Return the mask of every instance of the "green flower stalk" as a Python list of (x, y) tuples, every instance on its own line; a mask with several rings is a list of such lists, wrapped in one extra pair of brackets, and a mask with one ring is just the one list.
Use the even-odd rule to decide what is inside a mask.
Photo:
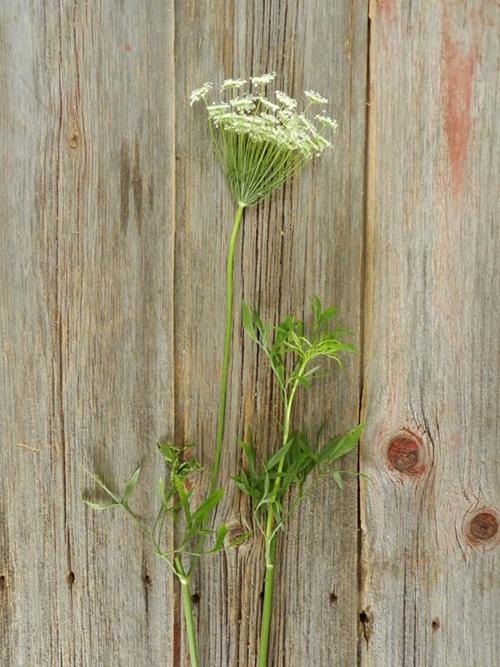
[(305, 162), (320, 155), (333, 144), (321, 133), (321, 129), (336, 130), (338, 123), (324, 113), (306, 115), (311, 108), (323, 107), (328, 100), (313, 91), (305, 91), (306, 106), (303, 112), (297, 112), (298, 102), (280, 90), (274, 92), (274, 102), (266, 95), (266, 91), (275, 79), (275, 73), (251, 77), (249, 81), (241, 79), (226, 79), (219, 90), (223, 100), (209, 104), (207, 99), (214, 86), (210, 81), (191, 93), (190, 103), (203, 102), (207, 112), (209, 129), (215, 156), (222, 168), (236, 207), (227, 258), (226, 273), (226, 314), (223, 362), (220, 389), (216, 443), (211, 475), (211, 492), (217, 487), (218, 482), (225, 427), (225, 419), (233, 317), (233, 297), (234, 253), (244, 211), (248, 207), (259, 203), (287, 181)]

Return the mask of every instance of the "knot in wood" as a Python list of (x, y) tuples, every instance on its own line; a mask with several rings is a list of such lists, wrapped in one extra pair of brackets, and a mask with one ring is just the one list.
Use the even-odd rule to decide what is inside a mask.
[(402, 474), (415, 477), (420, 476), (425, 472), (426, 467), (424, 461), (424, 456), (423, 445), (420, 439), (407, 435), (397, 435), (389, 444), (387, 451), (387, 457), (390, 468), (397, 471)]
[(479, 541), (487, 541), (492, 539), (498, 533), (498, 519), (492, 512), (486, 511), (481, 511), (472, 518), (469, 525), (469, 532), (471, 539)]
[(232, 545), (236, 548), (246, 541), (246, 538), (248, 534), (248, 531), (243, 524), (237, 521), (234, 521), (228, 524), (227, 543)]

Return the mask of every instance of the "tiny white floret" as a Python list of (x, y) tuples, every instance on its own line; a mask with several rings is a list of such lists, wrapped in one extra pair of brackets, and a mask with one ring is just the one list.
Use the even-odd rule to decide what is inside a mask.
[(338, 126), (338, 124), (336, 120), (328, 116), (324, 115), (316, 115), (315, 118), (321, 125), (331, 128), (332, 130), (336, 130)]
[(220, 89), (221, 93), (224, 91), (229, 89), (233, 90), (241, 88), (241, 87), (247, 83), (247, 80), (237, 79), (228, 79), (223, 82), (223, 83)]
[(297, 101), (289, 96), (285, 93), (281, 91), (277, 90), (275, 94), (278, 101), (285, 109), (289, 111), (294, 110), (297, 106)]
[(311, 91), (305, 91), (304, 93), (305, 97), (309, 100), (310, 103), (315, 104), (327, 104), (328, 100), (315, 91), (309, 90)]
[(205, 99), (207, 95), (213, 87), (213, 84), (210, 82), (206, 82), (199, 88), (192, 91), (190, 95), (190, 105), (191, 107), (194, 103)]
[(276, 76), (276, 72), (270, 72), (272, 73), (265, 74), (258, 76), (254, 77), (250, 77), (251, 82), (254, 87), (258, 86), (262, 86), (270, 84), (274, 80)]

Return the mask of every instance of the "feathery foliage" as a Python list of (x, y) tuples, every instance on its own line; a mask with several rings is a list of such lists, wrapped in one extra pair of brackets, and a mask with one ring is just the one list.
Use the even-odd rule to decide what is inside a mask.
[[(199, 556), (203, 554), (213, 554), (229, 547), (235, 546), (235, 542), (227, 543), (228, 527), (223, 522), (216, 530), (206, 529), (206, 521), (223, 497), (223, 489), (217, 489), (208, 494), (201, 502), (195, 504), (193, 500), (193, 478), (196, 474), (205, 472), (197, 459), (191, 456), (192, 446), (177, 447), (167, 442), (159, 442), (158, 447), (166, 467), (166, 479), (161, 478), (158, 483), (157, 493), (159, 501), (157, 515), (152, 523), (145, 522), (130, 506), (130, 501), (140, 479), (141, 467), (137, 468), (126, 484), (121, 494), (113, 492), (101, 478), (93, 474), (91, 476), (105, 496), (103, 501), (84, 497), (84, 502), (92, 509), (97, 510), (120, 509), (128, 515), (152, 544), (154, 553), (168, 563), (176, 575), (181, 577), (189, 577), (189, 570), (183, 561), (183, 556)], [(173, 548), (167, 546), (166, 521), (169, 516), (177, 526), (182, 527), (177, 543)], [(199, 551), (200, 540), (204, 542), (208, 538), (212, 538), (212, 545), (205, 551)]]
[[(315, 378), (325, 374), (321, 361), (330, 359), (340, 365), (342, 353), (355, 352), (355, 348), (343, 339), (351, 332), (341, 327), (330, 327), (337, 312), (335, 308), (322, 308), (320, 300), (315, 296), (312, 300), (312, 324), (307, 333), (303, 322), (289, 316), (275, 327), (263, 322), (259, 314), (243, 303), (242, 314), (244, 328), (251, 339), (258, 344), (268, 359), (281, 393), (284, 407), (283, 438), (282, 446), (258, 469), (252, 435), (241, 443), (247, 467), (235, 477), (238, 488), (251, 497), (259, 525), (270, 506), (276, 521), (274, 532), (282, 525), (283, 509), (283, 499), (292, 487), (297, 487), (301, 499), (306, 480), (313, 471), (323, 474), (337, 460), (356, 447), (362, 431), (362, 425), (356, 427), (343, 436), (328, 439), (322, 446), (318, 441), (312, 446), (304, 432), (291, 432), (292, 408), (298, 387), (310, 388)], [(338, 485), (342, 486), (342, 471), (334, 470), (331, 475)]]
[(266, 571), (258, 666), (266, 667), (272, 609), (273, 580), (277, 537), (287, 518), (284, 513), (286, 499), (292, 488), (298, 491), (290, 512), (296, 509), (304, 495), (305, 484), (314, 472), (321, 476), (330, 473), (337, 484), (341, 489), (343, 471), (332, 468), (332, 464), (356, 447), (364, 425), (357, 426), (343, 436), (328, 439), (320, 446), (319, 437), (313, 447), (304, 433), (291, 430), (294, 403), (299, 387), (310, 388), (314, 380), (325, 372), (325, 361), (331, 360), (340, 365), (342, 354), (356, 351), (345, 339), (350, 333), (341, 327), (332, 326), (337, 311), (333, 308), (323, 308), (319, 299), (315, 296), (312, 300), (312, 324), (307, 328), (303, 322), (289, 316), (275, 327), (264, 323), (257, 312), (243, 305), (242, 319), (247, 334), (261, 348), (268, 360), (280, 390), (284, 410), (281, 447), (259, 466), (251, 436), (241, 443), (244, 455), (245, 465), (235, 479), (238, 488), (251, 498), (257, 523), (264, 536), (266, 550)]

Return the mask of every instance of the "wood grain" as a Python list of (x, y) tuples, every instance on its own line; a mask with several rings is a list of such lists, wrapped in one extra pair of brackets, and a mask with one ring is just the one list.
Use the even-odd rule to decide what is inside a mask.
[(498, 468), (500, 349), (500, 290), (498, 217), (500, 144), (495, 124), (498, 113), (500, 15), (493, 3), (476, 1), (428, 3), (371, 2), (369, 153), (369, 189), (367, 233), (364, 412), (368, 425), (363, 443), (361, 467), (373, 480), (361, 484), (362, 516), (361, 665), (451, 665), (483, 666), (500, 664), (496, 635), (499, 627), (498, 531), (494, 532), (500, 506)]
[[(172, 360), (173, 180), (173, 18), (170, 4), (160, 0), (146, 3), (70, 2), (2, 2), (2, 144), (2, 236), (0, 269), (2, 370), (1, 415), (1, 619), (0, 664), (8, 666), (75, 665), (161, 665), (169, 655), (173, 623), (169, 605), (169, 580), (133, 526), (119, 515), (90, 513), (80, 497), (88, 482), (82, 466), (98, 471), (118, 486), (142, 460), (149, 483), (160, 474), (154, 444), (173, 421)], [(151, 513), (152, 503), (144, 496), (140, 510)]]
[[(309, 297), (317, 292), (325, 302), (338, 305), (346, 322), (359, 334), (360, 320), (367, 17), (362, 3), (293, 2), (181, 3), (176, 10), (177, 138), (176, 333), (177, 382), (176, 389), (176, 436), (181, 440), (199, 442), (205, 464), (210, 464), (215, 431), (215, 414), (222, 349), (224, 301), (224, 262), (233, 211), (228, 192), (212, 156), (204, 116), (200, 109), (189, 115), (182, 105), (192, 87), (206, 80), (222, 81), (226, 76), (242, 77), (274, 70), (279, 73), (279, 86), (299, 96), (305, 88), (319, 89), (329, 97), (341, 127), (335, 151), (305, 171), (303, 175), (261, 207), (246, 213), (238, 254), (235, 304), (244, 299), (273, 321), (291, 312), (303, 316)], [(355, 663), (357, 627), (357, 494), (356, 483), (349, 484), (343, 494), (335, 490), (333, 483), (325, 483), (288, 528), (278, 577), (270, 665), (343, 665)], [(263, 553), (261, 541), (257, 535), (248, 545), (204, 564), (197, 583), (202, 665), (256, 665), (261, 602)], [(237, 312), (229, 401), (229, 417), (222, 468), (228, 492), (218, 518), (227, 517), (236, 531), (252, 525), (251, 511), (230, 480), (241, 463), (238, 440), (249, 426), (254, 430), (261, 455), (278, 445), (277, 394), (269, 369), (250, 342), (243, 339)], [(323, 383), (301, 408), (296, 424), (316, 429), (324, 420), (332, 431), (339, 432), (358, 422), (359, 357), (350, 360), (343, 374)], [(345, 465), (356, 469), (356, 456)]]
[[(0, 5), (0, 144), (2, 149), (0, 203), (0, 664), (5, 667), (188, 665), (178, 592), (164, 567), (124, 516), (87, 512), (81, 500), (88, 467), (120, 486), (140, 462), (144, 465), (144, 489), (163, 473), (153, 444), (164, 435), (186, 443), (197, 442), (203, 463), (211, 465), (222, 349), (224, 264), (233, 209), (225, 184), (211, 154), (204, 114), (188, 107), (188, 92), (201, 82), (277, 70), (282, 89), (299, 96), (304, 88), (325, 92), (341, 125), (335, 148), (265, 204), (246, 213), (237, 255), (235, 304), (244, 299), (274, 321), (287, 314), (305, 315), (310, 294), (338, 306), (362, 352), (301, 402), (295, 425), (341, 432), (357, 422), (360, 391), (367, 427), (358, 464), (372, 481), (350, 482), (342, 493), (327, 481), (301, 508), (281, 544), (270, 666), (281, 667), (496, 665), (500, 660), (495, 641), (500, 619), (498, 563), (500, 509), (497, 450), (500, 433), (500, 292), (498, 212), (500, 144), (493, 125), (498, 112), (500, 11), (487, 0), (424, 3), (378, 0), (354, 1), (303, 0), (147, 2), (91, 0), (7, 0)], [(261, 604), (263, 549), (258, 535), (238, 549), (204, 561), (193, 585), (203, 667), (253, 667), (256, 661)], [(277, 393), (267, 366), (243, 336), (237, 307), (222, 480), (228, 491), (217, 518), (228, 520), (234, 535), (253, 526), (250, 508), (230, 480), (240, 465), (239, 437), (251, 426), (263, 455), (278, 445)], [(137, 510), (151, 516), (154, 500), (138, 490)], [(356, 454), (342, 465), (356, 471)]]

